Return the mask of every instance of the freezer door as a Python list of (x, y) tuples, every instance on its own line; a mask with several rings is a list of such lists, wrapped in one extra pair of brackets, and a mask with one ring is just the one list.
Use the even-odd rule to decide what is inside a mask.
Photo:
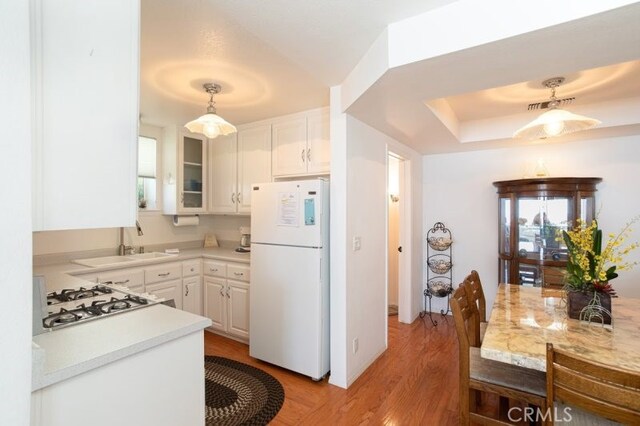
[(316, 178), (315, 180), (279, 182), (252, 185), (251, 206), (251, 218), (252, 242), (258, 243), (310, 247), (321, 247), (327, 242), (328, 228), (328, 182)]
[(254, 244), (252, 248), (250, 296), (250, 355), (259, 359), (317, 379), (325, 375), (329, 371), (328, 310), (328, 278), (322, 276), (320, 271), (323, 266), (322, 250), (316, 249)]

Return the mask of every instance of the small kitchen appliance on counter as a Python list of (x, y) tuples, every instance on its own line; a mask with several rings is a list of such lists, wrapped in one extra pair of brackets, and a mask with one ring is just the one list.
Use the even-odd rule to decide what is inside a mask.
[[(45, 310), (38, 310), (41, 318), (37, 318), (34, 310), (34, 322), (33, 335), (38, 334), (95, 319), (102, 318), (119, 313), (153, 305), (159, 301), (124, 292), (105, 283), (96, 285), (90, 288), (81, 287), (46, 293), (44, 291), (44, 280), (34, 278), (34, 306), (46, 306)], [(36, 290), (38, 295), (46, 297), (45, 301), (37, 301)]]
[(237, 252), (246, 253), (246, 252), (250, 252), (251, 240), (251, 228), (249, 227), (242, 226), (239, 228), (241, 235), (240, 245), (236, 250)]

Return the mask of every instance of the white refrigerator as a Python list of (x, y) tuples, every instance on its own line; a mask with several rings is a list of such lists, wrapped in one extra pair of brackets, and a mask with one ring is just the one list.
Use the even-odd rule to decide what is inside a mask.
[(250, 339), (250, 356), (268, 362), (319, 380), (329, 372), (329, 200), (329, 184), (324, 178), (312, 180), (277, 182), (252, 185), (251, 204), (251, 230)]

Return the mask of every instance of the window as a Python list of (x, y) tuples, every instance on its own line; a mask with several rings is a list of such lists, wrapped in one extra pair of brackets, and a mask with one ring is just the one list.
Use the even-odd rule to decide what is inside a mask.
[(149, 137), (140, 136), (138, 146), (138, 171), (137, 190), (138, 208), (145, 209), (153, 210), (158, 208), (157, 201), (157, 140)]

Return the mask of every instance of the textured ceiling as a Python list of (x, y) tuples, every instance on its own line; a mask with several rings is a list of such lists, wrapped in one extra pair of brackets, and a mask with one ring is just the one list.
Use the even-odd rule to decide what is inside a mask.
[(141, 122), (162, 126), (184, 123), (204, 113), (208, 98), (202, 87), (203, 83), (213, 81), (222, 84), (222, 93), (215, 97), (219, 114), (234, 124), (240, 124), (312, 108), (329, 105), (329, 85), (339, 84), (389, 23), (429, 10), (452, 0), (321, 0), (142, 0), (141, 37)]
[[(423, 40), (413, 40), (414, 47), (445, 47), (459, 35), (480, 39), (488, 20), (469, 12), (471, 1), (431, 0), (167, 0), (142, 0), (140, 121), (161, 126), (183, 124), (204, 113), (208, 98), (201, 85), (207, 81), (222, 84), (222, 92), (216, 98), (218, 113), (235, 125), (328, 105), (330, 86), (342, 84), (357, 66), (389, 24), (402, 25), (412, 16), (438, 16), (434, 34)], [(640, 43), (637, 23), (640, 16), (640, 2), (628, 6), (540, 29), (450, 52), (388, 69), (365, 85), (366, 79), (355, 82), (365, 90), (346, 107), (351, 115), (424, 154), (490, 148), (523, 142), (511, 140), (512, 131), (535, 117), (537, 112), (527, 112), (527, 104), (547, 100), (550, 92), (539, 85), (543, 79), (563, 75), (568, 81), (558, 89), (558, 97), (577, 97), (568, 108), (576, 113), (597, 114), (596, 118), (606, 118), (604, 127), (634, 133), (640, 124), (628, 118), (640, 101)], [(612, 136), (604, 129), (598, 129), (593, 135)], [(463, 25), (470, 18), (474, 31)], [(510, 21), (494, 17), (504, 24)], [(410, 50), (409, 43), (400, 50)]]

